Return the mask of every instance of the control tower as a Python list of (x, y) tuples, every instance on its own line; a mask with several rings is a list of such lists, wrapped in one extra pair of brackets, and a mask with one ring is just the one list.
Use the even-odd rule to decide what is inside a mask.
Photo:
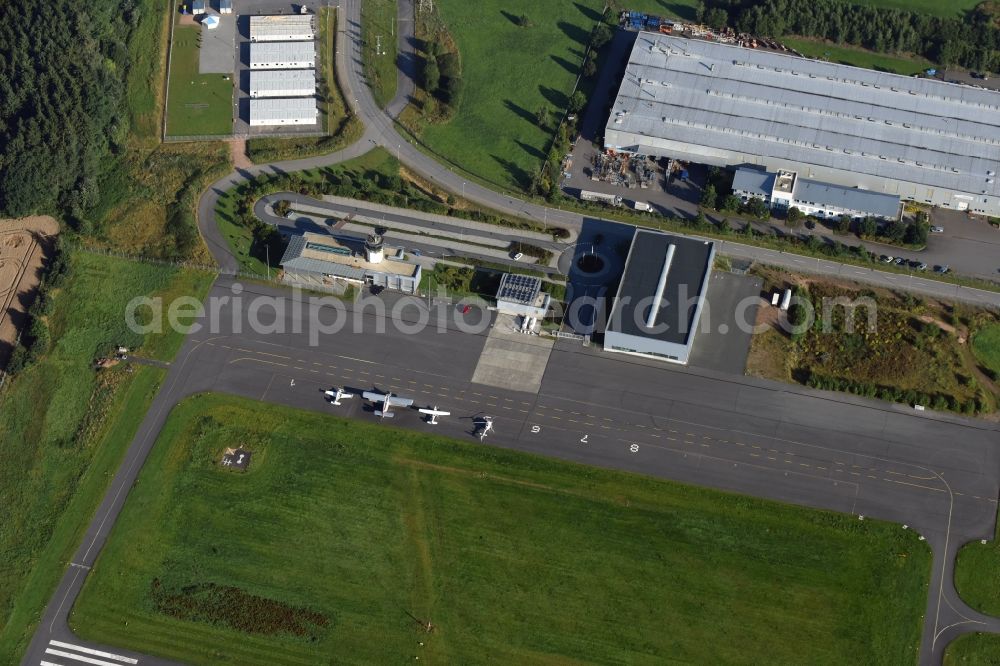
[(373, 264), (377, 264), (382, 262), (384, 258), (384, 243), (382, 235), (377, 233), (368, 234), (365, 244), (365, 254), (367, 262)]

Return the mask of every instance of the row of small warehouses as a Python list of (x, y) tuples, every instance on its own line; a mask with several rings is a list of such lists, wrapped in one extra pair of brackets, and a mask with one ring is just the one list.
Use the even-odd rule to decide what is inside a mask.
[(312, 125), (317, 123), (315, 56), (315, 29), (312, 14), (291, 15), (250, 16), (250, 126), (287, 125)]

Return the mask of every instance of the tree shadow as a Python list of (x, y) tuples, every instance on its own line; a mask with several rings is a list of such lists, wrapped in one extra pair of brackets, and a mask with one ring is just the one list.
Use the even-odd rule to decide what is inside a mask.
[(574, 6), (588, 19), (592, 21), (599, 21), (603, 18), (602, 14), (591, 8), (586, 6), (579, 3), (574, 3)]
[(565, 59), (555, 55), (550, 55), (551, 59), (558, 64), (569, 73), (576, 76), (578, 70), (577, 65)]
[(506, 107), (520, 117), (533, 125), (537, 125), (538, 121), (535, 114), (509, 100), (505, 100), (504, 103)]
[(546, 100), (560, 110), (565, 109), (568, 104), (568, 97), (562, 92), (539, 84), (539, 90), (540, 92)]
[(518, 140), (516, 140), (517, 145), (523, 150), (530, 155), (538, 159), (545, 159), (544, 153), (536, 147)]
[(509, 21), (516, 26), (520, 27), (520, 21), (519, 16), (511, 13), (501, 9), (500, 13)]
[(559, 21), (556, 26), (565, 33), (565, 35), (579, 44), (586, 44), (589, 40), (590, 34), (581, 27), (566, 21)]
[(511, 161), (495, 155), (490, 156), (505, 169), (513, 180), (520, 188), (526, 190), (530, 185), (532, 180), (531, 175), (518, 165)]

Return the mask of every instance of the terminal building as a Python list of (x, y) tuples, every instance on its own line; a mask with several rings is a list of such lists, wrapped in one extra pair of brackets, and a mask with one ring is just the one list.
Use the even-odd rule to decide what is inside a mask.
[[(637, 37), (607, 123), (604, 142), (607, 149), (725, 167), (754, 166), (773, 173), (792, 172), (804, 180), (891, 195), (906, 200), (1000, 217), (1000, 184), (996, 177), (1000, 164), (1000, 92), (930, 79), (908, 77), (768, 51), (642, 31)], [(822, 201), (824, 211), (836, 201)]]
[(315, 37), (315, 33), (312, 14), (300, 14), (298, 15), (256, 15), (250, 16), (250, 42), (303, 41), (312, 41)]
[(634, 234), (617, 294), (612, 305), (604, 337), (604, 350), (641, 356), (683, 364), (688, 362), (704, 305), (715, 254), (715, 243), (641, 229)]
[(310, 69), (315, 67), (315, 47), (312, 41), (306, 42), (281, 42), (255, 43), (250, 46), (250, 70)]
[(732, 187), (734, 193), (745, 203), (751, 198), (760, 198), (773, 209), (784, 210), (794, 206), (805, 214), (823, 218), (838, 218), (845, 214), (856, 220), (871, 217), (883, 220), (898, 220), (903, 210), (898, 196), (799, 178), (794, 172), (782, 171), (775, 173), (753, 168), (740, 167), (736, 169)]
[(542, 282), (539, 277), (516, 274), (503, 274), (496, 296), (497, 308), (498, 313), (538, 320), (544, 319), (551, 304), (551, 296), (541, 290)]
[(316, 82), (315, 71), (310, 69), (284, 71), (278, 70), (254, 70), (250, 72), (249, 94), (251, 98), (269, 98), (314, 96), (316, 91)]
[(251, 99), (249, 103), (250, 119), (250, 126), (301, 125), (314, 125), (318, 123), (318, 110), (316, 100), (310, 96), (302, 98), (275, 98)]
[(307, 233), (302, 235), (292, 236), (281, 260), (284, 282), (308, 287), (329, 289), (351, 284), (359, 286), (371, 285), (399, 291), (417, 295), (422, 274), (420, 265), (395, 257), (386, 257), (383, 237), (372, 233), (363, 243), (349, 239), (339, 239), (325, 234)]

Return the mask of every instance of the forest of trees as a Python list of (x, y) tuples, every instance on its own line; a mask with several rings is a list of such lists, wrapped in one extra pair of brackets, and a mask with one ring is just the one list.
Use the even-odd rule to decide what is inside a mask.
[(1000, 34), (991, 3), (985, 2), (962, 18), (938, 17), (923, 13), (852, 4), (842, 0), (706, 0), (701, 19), (711, 24), (727, 23), (738, 31), (766, 37), (778, 37), (788, 34), (827, 39), (833, 42), (861, 46), (878, 52), (905, 52), (918, 54), (947, 67), (956, 66), (978, 70), (1000, 71)]
[(102, 177), (116, 164), (115, 156), (124, 143), (129, 129), (124, 110), (125, 73), (128, 67), (127, 39), (138, 20), (136, 0), (49, 0), (45, 2), (0, 2), (0, 216), (21, 216), (33, 213), (52, 213), (77, 222), (100, 201)]

